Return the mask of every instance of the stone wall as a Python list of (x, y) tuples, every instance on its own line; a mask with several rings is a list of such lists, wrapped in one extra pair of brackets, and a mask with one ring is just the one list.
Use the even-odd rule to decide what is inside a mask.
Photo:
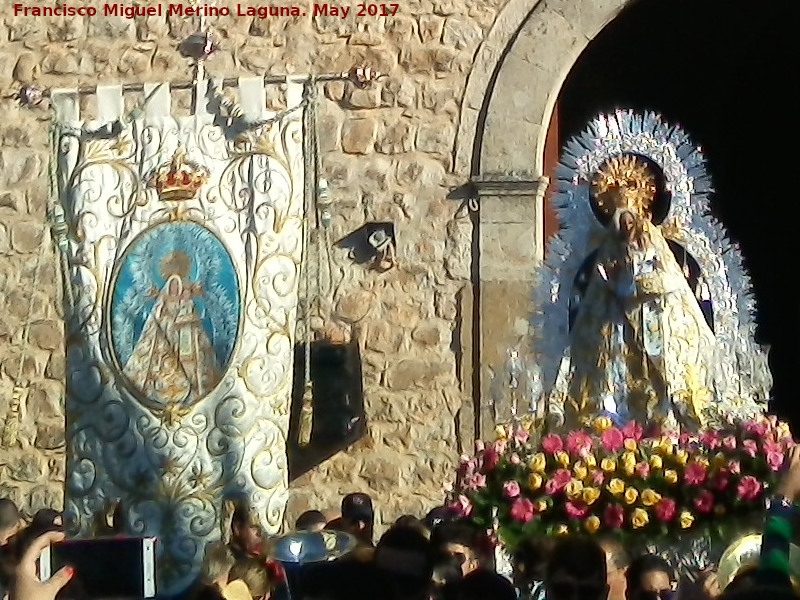
[[(334, 216), (332, 239), (338, 239), (369, 221), (392, 221), (397, 229), (399, 266), (383, 275), (352, 264), (342, 251), (335, 251), (336, 295), (329, 300), (332, 316), (322, 327), (327, 337), (340, 342), (355, 337), (361, 346), (369, 435), (353, 448), (330, 459), (294, 483), (289, 516), (311, 507), (336, 508), (343, 493), (365, 490), (376, 495), (383, 522), (407, 512), (420, 513), (441, 501), (443, 483), (450, 477), (463, 440), (472, 438), (471, 376), (461, 362), (470, 329), (471, 220), (449, 193), (465, 179), (453, 174), (453, 148), (463, 90), (477, 48), (490, 28), (503, 0), (414, 0), (402, 2), (395, 17), (312, 18), (310, 4), (297, 4), (308, 16), (259, 19), (234, 16), (210, 20), (221, 39), (221, 49), (207, 65), (211, 75), (226, 75), (341, 72), (364, 63), (390, 76), (373, 90), (360, 90), (341, 83), (328, 84), (319, 121), (323, 174), (331, 183)], [(9, 496), (30, 510), (61, 503), (63, 476), (63, 330), (60, 323), (56, 262), (48, 239), (37, 286), (33, 284), (45, 213), (48, 116), (47, 108), (23, 109), (6, 97), (28, 82), (45, 87), (72, 87), (107, 82), (186, 80), (189, 69), (175, 46), (198, 27), (195, 19), (49, 18), (13, 16), (13, 0), (0, 0), (0, 224), (0, 421), (9, 411), (11, 393), (23, 355), (22, 379), (31, 383), (22, 408), (18, 444), (0, 449), (0, 496)], [(21, 344), (26, 319), (31, 323), (29, 345)]]

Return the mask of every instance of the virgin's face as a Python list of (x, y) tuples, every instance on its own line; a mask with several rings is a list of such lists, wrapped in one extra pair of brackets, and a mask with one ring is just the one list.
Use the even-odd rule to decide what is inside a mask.
[(620, 230), (624, 233), (628, 235), (633, 231), (635, 224), (633, 216), (629, 213), (623, 213), (620, 218)]

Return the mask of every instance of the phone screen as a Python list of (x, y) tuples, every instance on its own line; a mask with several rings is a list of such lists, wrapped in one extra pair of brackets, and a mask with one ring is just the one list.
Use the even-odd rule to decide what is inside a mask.
[[(66, 565), (75, 569), (75, 576), (59, 597), (81, 600), (114, 600), (150, 598), (155, 595), (153, 539), (122, 538), (116, 539), (72, 540), (52, 545), (49, 552), (49, 574), (53, 574)], [(45, 554), (43, 561), (47, 559)]]

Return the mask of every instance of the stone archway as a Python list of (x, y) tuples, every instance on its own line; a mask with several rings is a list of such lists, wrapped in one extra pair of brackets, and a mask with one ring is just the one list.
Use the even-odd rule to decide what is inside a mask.
[(474, 311), (477, 353), (473, 367), (477, 375), (476, 401), (481, 408), (479, 436), (485, 437), (493, 430), (497, 414), (509, 414), (508, 407), (493, 405), (509, 398), (497, 398), (492, 392), (503, 373), (507, 348), (531, 349), (532, 288), (544, 251), (544, 198), (548, 183), (545, 171), (545, 145), (551, 119), (562, 85), (585, 46), (633, 0), (509, 0), (478, 52), (466, 86), (454, 153), (454, 172), (473, 183), (480, 199), (476, 232), (479, 242), (479, 278)]

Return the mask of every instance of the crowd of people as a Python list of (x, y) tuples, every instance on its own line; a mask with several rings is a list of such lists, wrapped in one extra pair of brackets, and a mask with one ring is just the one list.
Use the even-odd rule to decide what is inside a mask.
[[(329, 521), (321, 511), (306, 512), (295, 522), (297, 531), (319, 532), (329, 530), (348, 532), (357, 542), (355, 548), (338, 559), (300, 566), (282, 565), (270, 559), (270, 539), (264, 536), (245, 505), (239, 502), (230, 513), (228, 533), (220, 543), (208, 545), (199, 579), (187, 595), (187, 600), (427, 600), (726, 600), (730, 598), (773, 600), (797, 598), (788, 561), (797, 516), (795, 506), (800, 499), (800, 445), (792, 450), (780, 484), (766, 504), (767, 513), (759, 563), (745, 567), (723, 590), (713, 569), (692, 579), (678, 577), (673, 567), (656, 554), (630, 557), (622, 540), (574, 537), (526, 540), (512, 556), (513, 574), (509, 577), (496, 573), (494, 548), (487, 533), (468, 521), (459, 520), (445, 506), (432, 510), (424, 519), (404, 515), (375, 542), (373, 501), (367, 494), (352, 494), (343, 499), (340, 515)], [(44, 548), (63, 539), (61, 515), (49, 509), (38, 512), (28, 524), (12, 501), (0, 498), (0, 596), (4, 600), (82, 600), (69, 596), (69, 584), (76, 572), (67, 566), (45, 582), (38, 580), (36, 563)]]

